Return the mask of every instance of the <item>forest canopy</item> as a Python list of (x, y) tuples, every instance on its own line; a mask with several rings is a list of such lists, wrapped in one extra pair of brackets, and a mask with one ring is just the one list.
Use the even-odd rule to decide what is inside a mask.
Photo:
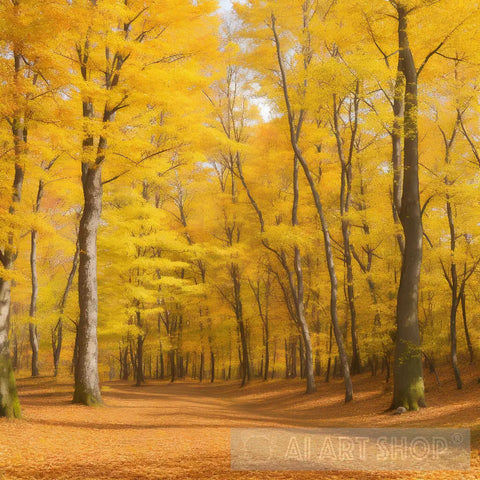
[(21, 416), (14, 375), (74, 375), (74, 401), (90, 405), (102, 403), (99, 382), (112, 378), (132, 379), (139, 385), (150, 379), (240, 380), (243, 385), (254, 379), (305, 377), (307, 393), (315, 391), (316, 382), (343, 377), (347, 403), (355, 394), (355, 375), (368, 370), (394, 383), (392, 406), (414, 410), (426, 405), (422, 368), (449, 364), (458, 388), (462, 389), (462, 367), (477, 361), (480, 344), (480, 250), (479, 13), (479, 3), (454, 0), (276, 0), (236, 2), (227, 14), (214, 0), (48, 0), (0, 0), (0, 416)]

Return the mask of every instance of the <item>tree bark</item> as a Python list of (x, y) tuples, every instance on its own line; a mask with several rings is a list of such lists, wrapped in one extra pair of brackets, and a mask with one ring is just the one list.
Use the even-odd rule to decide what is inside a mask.
[(141, 386), (145, 381), (143, 369), (143, 347), (144, 339), (143, 335), (137, 335), (137, 347), (136, 378), (136, 386)]
[(338, 155), (341, 163), (341, 178), (340, 201), (341, 226), (344, 250), (344, 261), (347, 273), (347, 302), (350, 315), (351, 326), (352, 354), (351, 370), (353, 374), (359, 374), (361, 369), (361, 363), (358, 345), (357, 326), (357, 318), (355, 304), (354, 281), (352, 259), (352, 249), (350, 241), (351, 225), (348, 216), (351, 204), (353, 175), (352, 165), (354, 146), (358, 127), (359, 93), (359, 83), (357, 80), (354, 100), (354, 116), (353, 125), (351, 125), (351, 136), (347, 157), (344, 153), (343, 148), (343, 141), (339, 127), (339, 110), (337, 107), (336, 95), (334, 95), (334, 124)]
[(55, 327), (52, 332), (52, 346), (54, 370), (54, 376), (56, 377), (58, 373), (62, 345), (63, 335), (63, 321), (62, 319), (67, 301), (69, 293), (71, 289), (78, 265), (79, 255), (79, 244), (77, 236), (76, 246), (71, 269), (68, 277), (66, 286), (60, 304), (59, 312), (60, 316)]
[(215, 358), (213, 350), (211, 350), (210, 353), (210, 360), (211, 372), (211, 376), (210, 380), (212, 384), (213, 383), (215, 379)]
[(75, 389), (73, 402), (88, 405), (103, 404), (100, 392), (98, 373), (97, 316), (98, 318), (97, 265), (97, 233), (102, 207), (102, 196), (101, 165), (96, 163), (92, 167), (82, 163), (82, 180), (84, 199), (84, 208), (80, 222), (78, 239), (80, 252), (79, 263), (79, 273), (78, 286), (80, 315), (78, 329), (78, 356), (75, 371)]
[(241, 296), (241, 283), (239, 267), (237, 263), (232, 263), (230, 267), (230, 274), (233, 284), (233, 304), (240, 338), (241, 352), (241, 362), (242, 380), (241, 387), (245, 386), (250, 381), (251, 377), (250, 360), (249, 362), (248, 347), (247, 334), (243, 316), (243, 306)]
[(466, 305), (466, 296), (464, 291), (461, 296), (461, 303), (462, 309), (463, 323), (465, 334), (466, 341), (469, 353), (469, 363), (473, 365), (474, 355), (473, 348), (469, 332), (467, 320)]
[[(31, 268), (31, 297), (29, 314), (30, 318), (29, 329), (29, 335), (32, 354), (31, 369), (31, 373), (32, 377), (39, 376), (39, 370), (38, 363), (39, 345), (38, 332), (35, 320), (37, 306), (38, 292), (37, 257), (37, 241), (38, 233), (34, 228), (31, 232), (30, 270)], [(39, 180), (36, 202), (33, 212), (38, 213), (43, 195), (44, 184), (43, 180)]]
[[(391, 134), (392, 144), (392, 158), (393, 180), (392, 204), (393, 218), (396, 226), (400, 227), (401, 223), (400, 218), (401, 204), (403, 187), (402, 134), (403, 121), (405, 110), (405, 79), (403, 62), (404, 62), (402, 55), (399, 55), (396, 79), (394, 90), (393, 112), (394, 118)], [(402, 233), (398, 232), (396, 235), (397, 242), (401, 255), (404, 256), (405, 246), (405, 242)]]
[(204, 376), (204, 352), (202, 351), (200, 355), (200, 361), (199, 374), (199, 378), (200, 384), (203, 380)]
[(447, 199), (446, 206), (450, 232), (450, 249), (452, 253), (452, 256), (450, 268), (450, 281), (449, 281), (451, 292), (450, 321), (450, 357), (452, 366), (454, 373), (457, 389), (462, 389), (463, 385), (458, 365), (457, 352), (457, 336), (456, 319), (459, 302), (460, 300), (458, 292), (459, 287), (458, 280), (457, 266), (453, 257), (456, 247), (456, 235), (452, 208), (449, 196), (447, 193)]
[(333, 329), (339, 353), (341, 366), (345, 385), (345, 402), (347, 403), (353, 399), (353, 390), (347, 356), (344, 345), (343, 339), (338, 320), (337, 306), (338, 284), (334, 263), (334, 259), (328, 225), (325, 217), (321, 200), (309, 167), (298, 144), (299, 128), (295, 129), (294, 117), (289, 95), (286, 76), (280, 47), (280, 43), (276, 29), (276, 20), (273, 13), (271, 19), (276, 48), (278, 63), (282, 80), (282, 88), (287, 111), (290, 133), (290, 139), (292, 147), (296, 157), (301, 165), (310, 187), (317, 211), (320, 219), (324, 241), (325, 253), (330, 280), (330, 312)]
[(38, 294), (38, 280), (36, 264), (37, 246), (37, 231), (32, 229), (31, 236), (31, 250), (30, 255), (31, 277), (32, 290), (29, 315), (31, 320), (29, 323), (29, 336), (32, 354), (31, 361), (31, 376), (35, 377), (39, 375), (38, 358), (38, 336), (37, 327), (35, 323), (36, 309)]
[[(10, 281), (0, 278), (0, 417), (15, 418), (21, 418), (21, 413), (14, 373), (10, 357), (8, 336), (9, 328), (10, 294)], [(13, 266), (13, 260), (12, 263), (2, 261), (4, 268), (9, 267), (10, 270)], [(1, 255), (5, 256), (5, 252)]]
[(38, 341), (38, 335), (37, 326), (33, 323), (29, 322), (29, 336), (32, 353), (31, 360), (31, 376), (34, 377), (39, 376), (38, 359), (39, 348)]
[[(136, 380), (136, 386), (141, 386), (145, 381), (145, 377), (143, 368), (144, 358), (144, 350), (143, 348), (145, 336), (141, 332), (137, 336), (137, 342), (136, 365), (136, 370), (135, 374)], [(141, 313), (138, 309), (136, 312), (136, 324), (139, 329), (143, 328), (142, 322)]]
[[(17, 392), (16, 383), (10, 356), (9, 337), (11, 290), (11, 281), (5, 278), (0, 278), (0, 417), (15, 418), (21, 418), (21, 410)], [(27, 147), (27, 129), (24, 120), (19, 111), (21, 107), (16, 108), (18, 113), (11, 119), (11, 129), (13, 140), (15, 161), (14, 172), (12, 200), (9, 210), (9, 215), (13, 217), (16, 211), (16, 206), (20, 203), (24, 178), (24, 163), (21, 157)], [(0, 261), (5, 271), (12, 270), (17, 256), (14, 239), (13, 227), (9, 230), (7, 244), (0, 252)], [(23, 63), (23, 57), (19, 52), (13, 51), (14, 69), (14, 79), (16, 86), (20, 77)], [(21, 100), (17, 98), (17, 103)]]
[(400, 215), (405, 241), (405, 249), (402, 261), (402, 268), (397, 300), (396, 322), (397, 326), (394, 371), (394, 387), (392, 409), (402, 406), (409, 410), (414, 410), (426, 406), (425, 401), (421, 344), (418, 317), (418, 300), (420, 273), (422, 260), (422, 250), (423, 232), (419, 192), (418, 163), (417, 84), (417, 74), (409, 43), (407, 31), (407, 11), (403, 5), (397, 5), (399, 49), (406, 81), (405, 98), (403, 188)]

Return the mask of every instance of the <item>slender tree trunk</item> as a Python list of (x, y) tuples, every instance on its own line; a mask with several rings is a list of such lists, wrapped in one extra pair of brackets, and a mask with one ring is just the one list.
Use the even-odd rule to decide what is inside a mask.
[(29, 335), (31, 348), (32, 352), (31, 361), (31, 376), (34, 377), (39, 376), (38, 359), (39, 348), (38, 343), (38, 335), (37, 326), (33, 323), (29, 323)]
[(144, 340), (142, 335), (137, 335), (137, 352), (136, 359), (137, 357), (136, 366), (136, 386), (141, 386), (145, 381), (143, 367), (143, 342)]
[[(334, 265), (334, 259), (328, 225), (324, 214), (323, 207), (313, 176), (298, 144), (299, 128), (295, 127), (293, 111), (291, 106), (286, 75), (280, 48), (280, 43), (276, 29), (276, 20), (273, 13), (271, 19), (276, 48), (278, 63), (282, 80), (282, 85), (284, 97), (287, 109), (290, 133), (291, 144), (296, 157), (301, 165), (310, 187), (311, 191), (320, 220), (324, 239), (325, 253), (330, 280), (330, 312), (333, 329), (339, 353), (341, 365), (345, 386), (345, 402), (350, 402), (353, 398), (353, 391), (348, 360), (338, 320), (337, 305), (338, 287), (338, 283)], [(303, 117), (304, 113), (303, 111), (299, 114)]]
[[(458, 279), (457, 266), (453, 257), (452, 258), (450, 268), (450, 281), (449, 281), (451, 292), (450, 323), (450, 352), (451, 362), (455, 377), (457, 389), (462, 389), (463, 385), (458, 365), (457, 354), (457, 331), (456, 320), (458, 305), (460, 299), (458, 293), (459, 288), (458, 283)], [(450, 231), (450, 246), (452, 253), (455, 252), (456, 246), (456, 235), (452, 209), (451, 203), (447, 194), (446, 208)]]
[(352, 164), (355, 140), (357, 135), (358, 125), (359, 97), (358, 97), (360, 85), (357, 80), (356, 85), (355, 95), (353, 99), (354, 111), (353, 123), (350, 124), (351, 136), (347, 156), (344, 152), (344, 142), (340, 132), (339, 121), (339, 108), (337, 104), (336, 94), (333, 98), (334, 110), (334, 127), (337, 146), (337, 150), (341, 165), (340, 211), (342, 217), (341, 224), (344, 252), (344, 259), (347, 275), (347, 283), (346, 294), (351, 323), (352, 357), (351, 370), (354, 375), (360, 373), (361, 365), (358, 345), (357, 328), (357, 320), (355, 304), (354, 281), (352, 261), (352, 249), (350, 240), (351, 228), (350, 221), (348, 217), (351, 205), (353, 174)]
[[(144, 335), (140, 333), (137, 337), (137, 356), (136, 354), (137, 359), (136, 366), (137, 366), (136, 373), (136, 386), (140, 386), (145, 382), (145, 378), (143, 368), (144, 348), (143, 350), (144, 340)], [(140, 329), (142, 327), (140, 310), (136, 312), (137, 318), (137, 325)]]
[(277, 341), (275, 337), (274, 341), (274, 345), (272, 365), (271, 376), (270, 378), (273, 380), (275, 375), (276, 360), (277, 352)]
[(289, 346), (287, 342), (287, 340), (286, 338), (284, 342), (285, 356), (285, 378), (288, 379), (290, 375), (289, 370)]
[(159, 353), (160, 367), (160, 378), (162, 381), (165, 377), (165, 367), (164, 363), (163, 350), (161, 340), (160, 343), (160, 349)]
[[(316, 387), (313, 366), (313, 355), (309, 327), (305, 316), (304, 293), (304, 281), (302, 263), (302, 258), (298, 246), (294, 246), (294, 261), (295, 279), (287, 264), (284, 252), (281, 256), (283, 266), (288, 275), (290, 291), (295, 305), (295, 318), (298, 330), (299, 329), (305, 345), (305, 357), (307, 384), (306, 393), (312, 393), (316, 391)], [(294, 192), (291, 223), (294, 227), (298, 225), (299, 185), (299, 164), (297, 155), (295, 153), (293, 165), (293, 188)], [(296, 351), (292, 350), (292, 358), (296, 360)], [(296, 365), (294, 372), (296, 376)]]
[(463, 319), (463, 323), (465, 334), (466, 341), (469, 353), (469, 363), (473, 365), (474, 355), (472, 343), (470, 337), (467, 321), (466, 304), (466, 297), (465, 292), (462, 292), (461, 299), (462, 313)]
[(202, 350), (200, 357), (200, 365), (199, 374), (199, 378), (200, 384), (203, 380), (204, 376), (204, 353)]
[(399, 24), (398, 30), (400, 55), (403, 63), (406, 83), (405, 97), (404, 146), (404, 167), (402, 200), (400, 214), (405, 240), (405, 249), (402, 261), (402, 268), (397, 300), (396, 324), (397, 322), (394, 374), (394, 388), (392, 408), (402, 406), (409, 410), (414, 410), (426, 406), (425, 401), (420, 335), (418, 317), (418, 298), (422, 253), (423, 232), (419, 193), (418, 164), (417, 86), (417, 74), (407, 35), (407, 11), (403, 5), (397, 5)]
[[(404, 62), (402, 55), (399, 55), (394, 93), (393, 112), (394, 117), (391, 135), (392, 143), (392, 158), (393, 180), (392, 204), (393, 218), (396, 226), (401, 227), (400, 214), (403, 188), (402, 135), (402, 131), (405, 108), (405, 79), (403, 62)], [(397, 242), (401, 255), (404, 256), (405, 246), (405, 242), (402, 233), (398, 232), (396, 235)]]
[(241, 296), (241, 282), (239, 268), (238, 264), (232, 263), (230, 267), (230, 273), (233, 284), (233, 288), (234, 308), (240, 337), (241, 355), (242, 382), (241, 385), (242, 387), (251, 380), (251, 373), (248, 349), (248, 342), (246, 329), (243, 316), (243, 306)]
[(63, 316), (67, 301), (73, 282), (77, 270), (79, 257), (79, 243), (77, 238), (75, 251), (70, 272), (68, 277), (66, 286), (60, 304), (59, 312), (60, 316), (55, 327), (52, 332), (52, 347), (54, 370), (54, 376), (56, 377), (58, 373), (63, 337), (63, 323), (62, 316)]
[(211, 380), (210, 378), (211, 383), (213, 383), (215, 379), (215, 358), (213, 350), (211, 350), (210, 353), (211, 374)]
[[(29, 336), (32, 354), (31, 361), (31, 374), (33, 378), (39, 375), (38, 359), (39, 349), (38, 334), (37, 327), (35, 322), (38, 293), (38, 280), (36, 264), (37, 246), (37, 230), (32, 230), (31, 235), (31, 249), (30, 256), (31, 278), (32, 289), (29, 315), (31, 320), (29, 324)], [(40, 193), (40, 186), (39, 191)]]
[(426, 361), (427, 364), (428, 362), (429, 371), (434, 374), (436, 381), (437, 385), (441, 385), (440, 384), (439, 378), (435, 367), (435, 364), (433, 356), (431, 357), (427, 356), (425, 352), (423, 352), (424, 357)]
[(297, 375), (297, 351), (296, 344), (297, 338), (295, 335), (294, 337), (290, 339), (290, 345), (291, 353), (290, 351), (291, 367), (291, 377), (296, 379)]
[(330, 324), (329, 339), (329, 353), (326, 372), (326, 376), (325, 380), (327, 384), (328, 383), (330, 379), (331, 360), (332, 350), (332, 344), (333, 326), (334, 325)]
[[(38, 233), (34, 228), (31, 232), (30, 270), (31, 268), (31, 297), (29, 314), (30, 318), (29, 329), (29, 335), (32, 354), (31, 371), (32, 377), (39, 376), (39, 371), (38, 363), (39, 347), (38, 332), (35, 319), (36, 315), (38, 294), (37, 255), (37, 243)], [(38, 213), (43, 195), (44, 184), (43, 180), (39, 180), (36, 202), (33, 212)]]
[(125, 381), (128, 381), (129, 377), (129, 372), (128, 353), (128, 347), (127, 345), (122, 353), (122, 367), (123, 365), (121, 379)]
[(172, 383), (175, 381), (176, 377), (175, 353), (174, 349), (173, 351), (172, 349), (169, 353), (170, 361), (170, 382)]
[(265, 327), (265, 342), (264, 346), (265, 348), (265, 362), (264, 366), (263, 379), (266, 380), (268, 379), (269, 370), (270, 366), (270, 361), (269, 340), (269, 327), (268, 322)]
[(361, 363), (358, 345), (357, 326), (357, 318), (355, 304), (354, 284), (352, 260), (350, 245), (350, 227), (347, 221), (342, 221), (342, 230), (344, 242), (344, 253), (347, 272), (347, 301), (350, 314), (352, 347), (352, 355), (351, 368), (352, 374), (359, 374), (361, 371)]
[[(457, 389), (463, 389), (463, 384), (458, 366), (457, 351), (457, 341), (456, 320), (457, 306), (458, 308), (457, 297), (456, 293), (452, 288), (452, 298), (450, 316), (450, 352), (451, 362), (454, 373)], [(452, 263), (452, 270), (454, 266)]]
[(79, 250), (80, 248), (78, 286), (80, 314), (78, 329), (78, 357), (75, 370), (75, 389), (73, 402), (88, 405), (103, 404), (100, 391), (98, 373), (97, 321), (98, 313), (97, 270), (97, 232), (101, 214), (102, 204), (101, 164), (96, 164), (92, 167), (82, 164), (82, 183), (85, 203), (79, 229)]

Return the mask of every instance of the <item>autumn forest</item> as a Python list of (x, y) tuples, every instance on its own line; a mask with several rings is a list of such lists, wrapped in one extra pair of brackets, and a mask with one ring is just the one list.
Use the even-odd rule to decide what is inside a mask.
[(244, 0), (225, 7), (212, 0), (1, 0), (0, 25), (0, 417), (22, 417), (21, 378), (54, 378), (68, 383), (68, 401), (89, 406), (108, 405), (102, 385), (107, 382), (140, 386), (152, 384), (229, 384), (240, 390), (258, 384), (299, 385), (299, 394), (342, 387), (338, 408), (356, 401), (356, 383), (378, 378), (377, 391), (389, 386), (382, 398), (384, 410), (416, 411), (429, 405), (427, 378), (434, 386), (446, 381), (459, 393), (476, 380), (480, 350), (480, 76), (479, 3), (454, 0)]

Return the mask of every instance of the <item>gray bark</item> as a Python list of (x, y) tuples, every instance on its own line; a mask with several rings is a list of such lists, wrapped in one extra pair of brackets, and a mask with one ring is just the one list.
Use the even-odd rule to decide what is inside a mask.
[(340, 213), (342, 217), (341, 223), (344, 251), (344, 260), (347, 273), (347, 286), (346, 290), (347, 302), (350, 315), (351, 325), (352, 353), (351, 371), (354, 375), (360, 373), (361, 365), (358, 343), (357, 329), (356, 325), (357, 321), (355, 302), (354, 281), (352, 259), (352, 248), (350, 240), (351, 226), (348, 216), (350, 210), (352, 194), (353, 172), (352, 165), (354, 146), (358, 128), (359, 92), (359, 83), (357, 80), (355, 94), (353, 99), (354, 105), (354, 118), (351, 126), (351, 136), (349, 144), (348, 155), (346, 156), (343, 150), (344, 144), (339, 127), (339, 108), (337, 105), (336, 97), (334, 94), (334, 130), (337, 146), (337, 150), (341, 165)]
[(421, 342), (418, 318), (418, 299), (422, 252), (423, 231), (421, 213), (419, 190), (418, 165), (417, 84), (417, 74), (409, 43), (407, 31), (407, 12), (405, 6), (397, 5), (398, 31), (400, 55), (404, 70), (406, 85), (405, 96), (403, 189), (400, 214), (405, 240), (405, 249), (402, 261), (402, 268), (397, 300), (396, 322), (397, 326), (395, 351), (393, 409), (402, 406), (409, 410), (415, 410), (425, 406)]
[(321, 200), (312, 175), (308, 165), (298, 145), (298, 139), (299, 127), (295, 132), (294, 118), (289, 96), (286, 75), (281, 54), (279, 38), (276, 29), (276, 19), (272, 13), (272, 30), (274, 35), (276, 47), (278, 63), (282, 79), (282, 87), (287, 110), (290, 132), (290, 138), (293, 150), (302, 167), (310, 187), (322, 228), (324, 241), (325, 253), (330, 280), (330, 312), (333, 329), (339, 353), (341, 366), (345, 384), (345, 402), (350, 402), (353, 398), (353, 390), (347, 356), (345, 349), (342, 335), (339, 324), (337, 310), (338, 283), (334, 264), (334, 260), (328, 224), (325, 217)]
[(78, 288), (80, 313), (77, 339), (78, 355), (75, 368), (75, 389), (73, 402), (88, 405), (94, 405), (102, 403), (99, 385), (98, 368), (97, 326), (98, 308), (97, 277), (97, 232), (101, 214), (102, 202), (101, 164), (89, 167), (83, 164), (82, 181), (84, 197), (84, 207), (79, 228), (79, 245), (80, 251)]
[[(10, 357), (9, 338), (9, 328), (11, 293), (10, 279), (0, 278), (0, 417), (15, 418), (20, 418), (21, 414), (14, 373)], [(20, 158), (26, 146), (27, 140), (27, 129), (22, 118), (14, 117), (11, 121), (15, 160), (15, 170), (13, 184), (12, 202), (9, 209), (9, 214), (13, 216), (21, 199), (24, 176), (23, 163)], [(14, 243), (14, 235), (11, 230), (8, 234), (7, 246), (0, 250), (0, 262), (5, 270), (12, 270), (17, 255)], [(14, 52), (15, 83), (21, 72), (23, 61), (22, 57), (18, 52)]]
[[(39, 353), (39, 341), (36, 323), (36, 314), (39, 286), (38, 286), (37, 263), (37, 244), (38, 232), (32, 229), (31, 234), (30, 269), (31, 267), (31, 298), (29, 314), (31, 320), (29, 324), (29, 335), (32, 354), (31, 363), (31, 375), (34, 377), (39, 375), (38, 357)], [(36, 203), (34, 209), (34, 213), (38, 213), (43, 193), (44, 184), (43, 180), (39, 180)]]

